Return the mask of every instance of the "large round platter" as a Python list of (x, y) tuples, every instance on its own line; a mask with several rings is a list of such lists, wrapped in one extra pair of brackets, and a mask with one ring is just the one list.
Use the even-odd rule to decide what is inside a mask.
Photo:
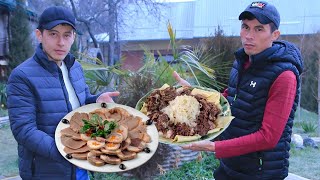
[[(69, 124), (64, 124), (61, 120), (56, 129), (55, 134), (55, 139), (56, 145), (59, 151), (64, 158), (71, 163), (81, 168), (92, 171), (99, 172), (108, 172), (106, 173), (115, 172), (121, 172), (133, 169), (140, 166), (145, 163), (153, 156), (157, 149), (159, 140), (158, 136), (158, 132), (154, 124), (147, 126), (147, 132), (151, 138), (151, 142), (146, 145), (150, 149), (150, 153), (143, 152), (143, 151), (137, 154), (137, 158), (131, 160), (123, 161), (122, 163), (127, 168), (123, 170), (119, 168), (119, 165), (106, 164), (102, 166), (98, 167), (91, 164), (86, 160), (70, 159), (66, 158), (66, 154), (63, 150), (65, 146), (61, 142), (61, 135), (60, 131), (65, 128), (69, 127)], [(79, 112), (88, 113), (93, 111), (101, 107), (101, 103), (94, 103), (92, 104), (86, 105), (76, 109), (66, 115), (63, 119), (70, 120), (72, 116), (75, 112)], [(116, 107), (120, 107), (125, 109), (131, 114), (135, 116), (140, 116), (144, 121), (148, 120), (148, 117), (139, 111), (131, 107), (113, 103), (106, 103), (108, 109)]]
[[(197, 86), (192, 86), (192, 88), (195, 88), (207, 91), (219, 93), (220, 97), (221, 113), (219, 114), (219, 118), (221, 123), (223, 127), (219, 130), (210, 134), (203, 136), (199, 139), (182, 142), (173, 142), (173, 140), (171, 139), (165, 138), (161, 136), (159, 136), (159, 142), (166, 144), (179, 145), (183, 145), (198, 141), (207, 140), (212, 140), (217, 137), (223, 132), (227, 129), (231, 122), (233, 118), (233, 116), (231, 114), (230, 106), (226, 98), (222, 95), (217, 91), (213, 89)], [(143, 104), (150, 95), (154, 90), (152, 90), (139, 100), (135, 108), (140, 111), (143, 106)]]

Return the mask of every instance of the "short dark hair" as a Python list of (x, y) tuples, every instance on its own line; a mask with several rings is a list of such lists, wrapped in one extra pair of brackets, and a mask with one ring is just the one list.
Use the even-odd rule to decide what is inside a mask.
[(271, 32), (273, 32), (278, 29), (274, 23), (272, 22), (270, 23), (269, 23), (271, 30)]
[[(244, 21), (244, 19), (251, 20), (256, 19), (256, 18), (253, 14), (249, 13), (246, 13), (243, 18)], [(272, 22), (270, 23), (269, 23), (271, 31), (271, 33), (275, 31), (276, 29), (277, 31), (277, 29), (276, 25)]]

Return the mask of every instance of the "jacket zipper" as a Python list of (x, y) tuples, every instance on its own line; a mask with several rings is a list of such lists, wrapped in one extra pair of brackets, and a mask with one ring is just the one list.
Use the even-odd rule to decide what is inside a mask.
[(259, 166), (258, 170), (261, 171), (262, 171), (263, 163), (262, 153), (260, 152), (258, 152), (259, 164)]
[[(241, 80), (242, 74), (245, 72), (243, 71), (247, 71), (247, 69), (243, 69), (243, 68), (242, 66), (240, 70), (238, 70), (238, 80), (236, 84), (236, 90), (232, 103), (229, 105), (233, 106), (231, 105), (236, 101), (238, 92), (239, 90), (239, 85)], [(244, 64), (240, 65), (243, 66), (243, 65)]]
[(33, 157), (32, 160), (31, 168), (32, 176), (33, 177), (34, 177), (35, 171), (35, 157)]

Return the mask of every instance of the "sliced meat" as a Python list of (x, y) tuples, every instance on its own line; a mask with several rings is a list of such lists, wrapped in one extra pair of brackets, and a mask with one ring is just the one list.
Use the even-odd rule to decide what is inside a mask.
[(128, 128), (127, 127), (123, 125), (119, 125), (119, 127), (114, 131), (117, 133), (118, 133), (122, 134), (123, 138), (123, 139), (127, 139), (128, 135)]
[(143, 133), (143, 136), (142, 140), (147, 143), (150, 143), (151, 142), (151, 138), (149, 134), (145, 133)]
[(65, 136), (70, 137), (75, 140), (81, 140), (80, 134), (79, 134), (74, 131), (69, 127), (64, 129), (63, 129), (60, 131), (62, 136)]
[(136, 138), (135, 139), (131, 139), (131, 143), (127, 148), (128, 151), (135, 152), (141, 152), (143, 149), (144, 148), (146, 147), (146, 143), (143, 141), (141, 140), (143, 139)]
[(70, 128), (77, 133), (79, 132), (81, 128), (84, 124), (82, 120), (84, 119), (87, 120), (89, 119), (89, 117), (87, 113), (83, 113), (75, 112), (73, 116), (71, 117), (70, 122)]
[(127, 127), (128, 129), (128, 131), (130, 131), (138, 126), (142, 121), (141, 117), (135, 116), (130, 116), (124, 121), (122, 121), (119, 123)]
[(126, 151), (121, 151), (116, 155), (122, 160), (129, 160), (133, 159), (137, 157), (137, 153), (133, 152), (132, 152), (125, 150)]
[(106, 141), (111, 143), (115, 143), (119, 144), (124, 140), (122, 134), (118, 133), (112, 133), (106, 137)]
[(107, 150), (114, 151), (120, 148), (120, 143), (116, 143), (108, 142), (110, 143), (105, 143), (107, 144), (103, 147)]
[(72, 157), (76, 159), (83, 160), (87, 160), (87, 154), (90, 152), (85, 152), (87, 153), (72, 153)]
[(82, 147), (86, 144), (87, 144), (86, 142), (82, 141), (77, 141), (73, 139), (70, 137), (62, 136), (61, 139), (62, 144), (67, 147), (73, 149), (78, 149)]
[(73, 149), (66, 147), (64, 147), (64, 152), (68, 154), (78, 153), (82, 153), (87, 152), (89, 151), (89, 147), (88, 146), (84, 146), (78, 149)]
[(143, 135), (144, 133), (138, 130), (135, 129), (128, 132), (128, 137), (132, 139), (142, 139), (143, 137)]
[(121, 164), (122, 160), (121, 162), (121, 159), (116, 156), (105, 155), (101, 155), (100, 158), (104, 161), (109, 164), (115, 164), (113, 165), (120, 164)]
[(86, 142), (87, 146), (91, 149), (93, 150), (97, 150), (105, 146), (105, 142), (101, 142), (96, 140), (90, 140)]
[(99, 156), (103, 154), (104, 153), (99, 150), (92, 150), (91, 148), (90, 153), (95, 156)]
[(109, 109), (109, 110), (105, 115), (109, 121), (109, 119), (112, 119), (117, 122), (123, 121), (124, 120), (128, 117), (131, 116), (125, 109), (118, 107), (114, 107), (116, 108)]
[(127, 149), (127, 148), (131, 143), (131, 139), (128, 137), (126, 140), (121, 143), (120, 149), (123, 150)]
[(106, 114), (106, 112), (107, 114), (109, 110), (105, 108), (101, 108), (97, 109), (89, 113), (89, 117), (90, 117), (94, 114), (96, 114), (102, 118), (104, 120), (106, 120), (107, 119)]
[(100, 149), (104, 154), (111, 155), (117, 155), (117, 153), (121, 151), (120, 149), (114, 150), (109, 150), (104, 147)]
[(105, 163), (105, 161), (104, 161), (98, 157), (93, 154), (94, 153), (89, 152), (87, 155), (87, 159), (89, 162), (90, 163), (94, 165), (95, 166), (103, 166)]

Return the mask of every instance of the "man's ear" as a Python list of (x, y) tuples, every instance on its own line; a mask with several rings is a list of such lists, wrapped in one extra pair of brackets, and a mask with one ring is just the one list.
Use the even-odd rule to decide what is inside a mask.
[(40, 43), (42, 42), (42, 34), (40, 30), (38, 29), (36, 29), (35, 32), (35, 34), (37, 38)]
[(280, 31), (278, 29), (276, 30), (272, 33), (272, 41), (274, 41), (278, 39), (280, 35)]

